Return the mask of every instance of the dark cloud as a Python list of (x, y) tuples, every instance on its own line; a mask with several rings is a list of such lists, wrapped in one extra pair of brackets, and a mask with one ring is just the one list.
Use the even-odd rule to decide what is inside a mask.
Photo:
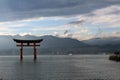
[(72, 37), (73, 35), (74, 34), (70, 33), (70, 30), (65, 30), (63, 34), (67, 37)]
[(120, 4), (120, 0), (0, 0), (0, 21), (5, 21), (18, 20), (30, 18), (38, 17), (57, 16), (62, 16), (71, 15), (84, 14), (89, 13), (94, 10), (97, 9), (113, 5), (118, 5)]
[(68, 34), (67, 37), (71, 37), (75, 34), (70, 33), (72, 34)]
[(116, 34), (119, 35), (120, 33), (120, 31), (117, 31)]
[(80, 21), (73, 21), (66, 24), (75, 25), (77, 24), (77, 25), (80, 24), (84, 23), (86, 21), (82, 20), (78, 20)]
[(64, 35), (68, 34), (69, 32), (69, 30), (65, 30)]

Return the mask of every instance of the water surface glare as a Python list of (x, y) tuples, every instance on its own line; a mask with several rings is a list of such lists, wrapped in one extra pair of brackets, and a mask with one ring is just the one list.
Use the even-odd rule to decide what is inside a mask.
[(65, 55), (39, 55), (36, 61), (33, 60), (33, 56), (24, 56), (22, 63), (21, 61), (20, 63), (19, 56), (0, 56), (0, 79), (5, 80), (120, 80), (120, 62), (116, 62), (108, 60), (108, 55), (71, 55), (73, 56)]

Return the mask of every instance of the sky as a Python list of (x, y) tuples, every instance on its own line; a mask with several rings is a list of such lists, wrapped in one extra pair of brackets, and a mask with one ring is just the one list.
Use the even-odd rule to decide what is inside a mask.
[(120, 0), (0, 0), (0, 35), (22, 35), (20, 36), (28, 35), (33, 35), (37, 36), (50, 35), (61, 37), (67, 37), (74, 38), (80, 40), (84, 40), (88, 39), (102, 37), (100, 38), (107, 37), (120, 37)]

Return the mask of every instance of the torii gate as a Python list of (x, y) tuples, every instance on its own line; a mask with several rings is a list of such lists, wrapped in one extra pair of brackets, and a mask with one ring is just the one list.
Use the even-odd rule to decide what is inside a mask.
[(32, 40), (25, 40), (13, 39), (17, 44), (15, 45), (21, 47), (20, 50), (20, 60), (24, 59), (23, 58), (23, 47), (34, 47), (34, 60), (36, 60), (37, 56), (36, 46), (40, 46), (40, 42), (44, 41), (42, 40), (44, 39)]

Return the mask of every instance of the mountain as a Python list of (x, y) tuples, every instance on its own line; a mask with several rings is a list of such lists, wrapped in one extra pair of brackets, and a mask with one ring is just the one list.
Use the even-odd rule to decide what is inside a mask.
[[(69, 38), (62, 38), (54, 36), (48, 35), (44, 36), (40, 36), (26, 35), (24, 36), (16, 35), (14, 36), (0, 36), (0, 54), (8, 54), (6, 55), (11, 54), (9, 55), (14, 54), (19, 54), (19, 49), (21, 48), (16, 47), (16, 43), (13, 40), (13, 38), (18, 39), (26, 39), (24, 40), (29, 39), (27, 40), (34, 39), (43, 39), (42, 43), (41, 41), (41, 46), (37, 48), (37, 53), (40, 54), (72, 54), (70, 53), (75, 54), (92, 54), (107, 53), (111, 53), (115, 51), (120, 50), (120, 38), (116, 37), (102, 38), (95, 38), (88, 40), (80, 41), (75, 39)], [(24, 54), (33, 54), (33, 49), (29, 48), (30, 47), (26, 48), (24, 46)]]
[(39, 38), (45, 39), (44, 40), (41, 47), (43, 46), (44, 47), (49, 47), (50, 48), (51, 47), (56, 48), (54, 47), (65, 48), (79, 48), (77, 47), (81, 48), (79, 47), (85, 47), (90, 46), (82, 42), (75, 39), (67, 38), (61, 38), (53, 36), (43, 36)]
[[(19, 50), (16, 46), (16, 44), (13, 40), (13, 38), (18, 39), (29, 39), (27, 40), (34, 39), (44, 39), (42, 43), (41, 41), (41, 45), (42, 46), (38, 47), (38, 52), (44, 54), (50, 54), (48, 53), (57, 54), (55, 53), (59, 54), (74, 53), (79, 53), (79, 51), (82, 51), (81, 48), (85, 48), (90, 46), (82, 42), (75, 39), (67, 38), (61, 38), (53, 36), (48, 35), (46, 36), (40, 36), (40, 37), (29, 35), (22, 36), (18, 35), (14, 35), (16, 36), (0, 36), (0, 51), (6, 51), (1, 53), (6, 53), (7, 55), (7, 52), (12, 52), (14, 54), (19, 53), (18, 50)], [(32, 49), (30, 48), (24, 48), (26, 49), (25, 52), (26, 50), (25, 54), (26, 53), (30, 54), (28, 53), (32, 52)]]
[(87, 40), (84, 40), (83, 42), (90, 45), (100, 45), (98, 46), (107, 45), (116, 45), (120, 44), (120, 37), (109, 37), (105, 38), (95, 38)]
[(12, 36), (0, 36), (0, 50), (4, 50), (8, 49), (15, 48), (15, 44), (12, 39)]
[(99, 50), (105, 52), (111, 52), (120, 51), (120, 38), (118, 37), (108, 37), (106, 38), (95, 38), (88, 40), (84, 40), (83, 42), (89, 45), (99, 47)]

